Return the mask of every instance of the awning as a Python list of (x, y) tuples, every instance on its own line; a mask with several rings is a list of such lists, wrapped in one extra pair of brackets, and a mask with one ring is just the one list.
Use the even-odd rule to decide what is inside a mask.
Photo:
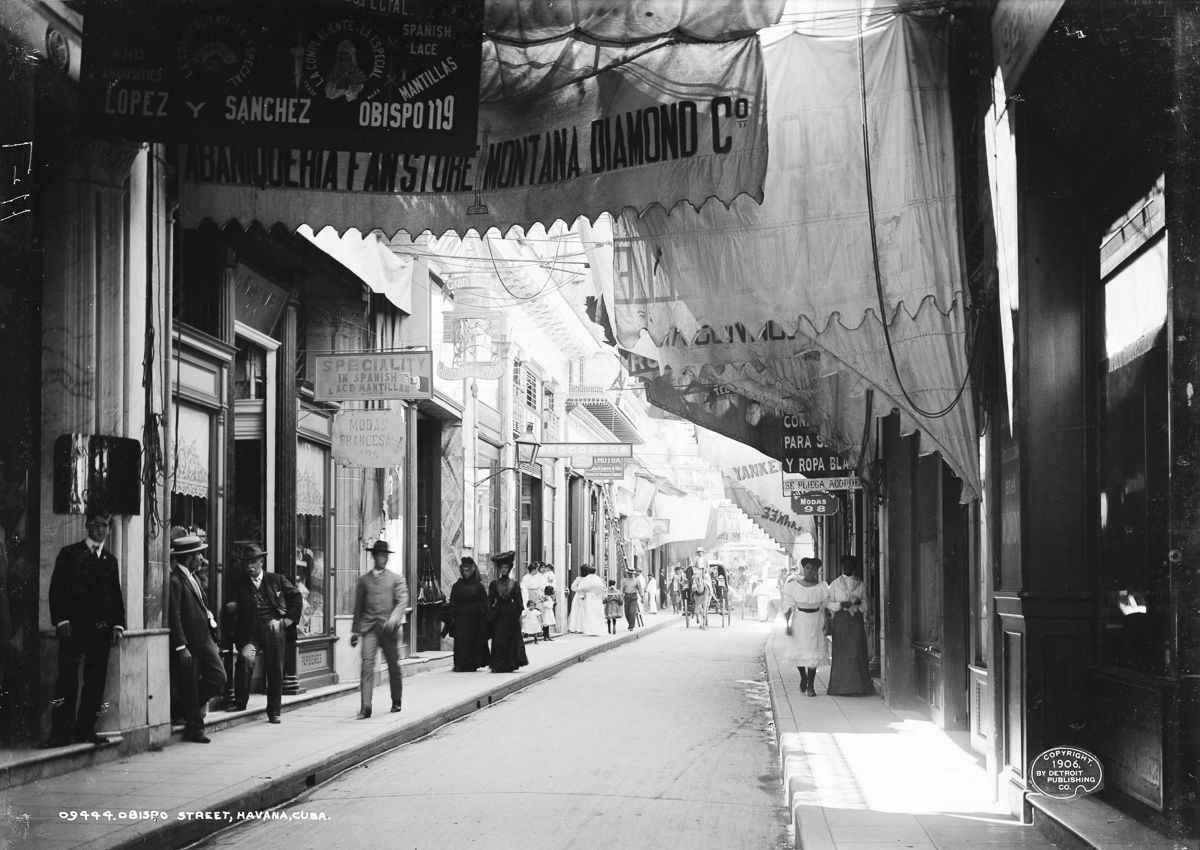
[(686, 496), (674, 496), (659, 492), (654, 495), (652, 516), (669, 520), (669, 530), (661, 533), (651, 542), (656, 546), (675, 541), (704, 540), (709, 532), (711, 506), (706, 501)]
[[(801, 413), (839, 448), (856, 454), (868, 419), (899, 410), (905, 431), (921, 430), (923, 450), (938, 451), (964, 483), (963, 499), (979, 493), (977, 454), (966, 353), (967, 322), (961, 273), (956, 181), (948, 83), (946, 20), (940, 17), (900, 15), (863, 36), (879, 276), (885, 307), (881, 316), (867, 205), (857, 39), (817, 38), (792, 32), (764, 47), (771, 143), (763, 205), (746, 200), (624, 213), (614, 221), (616, 265), (610, 311), (621, 346), (643, 351), (649, 338), (661, 372), (653, 381), (660, 397), (676, 394), (671, 410), (727, 434), (736, 429), (720, 420), (735, 416), (748, 433), (772, 411)], [(715, 424), (688, 412), (703, 406)], [(955, 402), (944, 416), (928, 416)], [(758, 445), (777, 457), (778, 447)]]
[(304, 223), (297, 231), (362, 279), (371, 291), (385, 296), (390, 303), (407, 314), (412, 312), (412, 290), (414, 274), (424, 267), (417, 257), (394, 253), (374, 232), (363, 235), (356, 230), (351, 230), (340, 236), (333, 228), (326, 228), (314, 235), (312, 228)]

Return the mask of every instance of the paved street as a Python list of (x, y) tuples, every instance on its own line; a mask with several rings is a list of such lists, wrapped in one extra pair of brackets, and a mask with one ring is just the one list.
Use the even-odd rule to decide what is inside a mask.
[(418, 741), (353, 769), (298, 799), (283, 811), (325, 815), (327, 820), (275, 821), (239, 826), (212, 839), (203, 847), (303, 848), (314, 847), (508, 848), (789, 847), (763, 656), (766, 626), (735, 621), (734, 628), (699, 630), (677, 626), (582, 663)]

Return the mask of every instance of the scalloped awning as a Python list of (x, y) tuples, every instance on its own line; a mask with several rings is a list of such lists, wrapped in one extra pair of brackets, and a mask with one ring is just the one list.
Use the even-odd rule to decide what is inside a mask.
[(298, 226), (383, 231), (386, 235), (501, 230), (597, 216), (603, 212), (719, 201), (727, 204), (740, 194), (761, 202), (767, 151), (764, 87), (758, 31), (778, 22), (786, 0), (749, 0), (737, 3), (697, 3), (686, 0), (583, 0), (553, 4), (495, 0), (486, 4), (478, 152), (473, 157), (374, 155), (368, 152), (243, 149), (201, 144), (180, 146), (181, 216), (186, 227), (203, 222)]
[[(653, 398), (711, 427), (731, 414), (740, 417), (737, 430), (750, 431), (778, 411), (798, 413), (856, 459), (869, 418), (899, 410), (905, 431), (921, 431), (923, 452), (938, 451), (963, 482), (963, 500), (979, 493), (978, 453), (970, 389), (966, 385), (969, 365), (948, 80), (946, 20), (905, 13), (866, 33), (863, 44), (878, 261), (890, 341), (883, 333), (869, 223), (857, 39), (816, 38), (793, 31), (764, 47), (771, 143), (765, 200), (760, 206), (740, 197), (729, 205), (624, 212), (614, 223), (615, 275), (606, 294), (618, 342), (655, 359), (663, 374), (652, 383)], [(951, 406), (944, 416), (925, 415)]]

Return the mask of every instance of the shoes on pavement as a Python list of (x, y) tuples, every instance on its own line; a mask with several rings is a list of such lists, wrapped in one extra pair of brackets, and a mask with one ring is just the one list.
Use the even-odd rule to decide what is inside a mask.
[(280, 724), (281, 720), (279, 716), (268, 716), (268, 723), (275, 724)]
[(369, 719), (372, 714), (372, 710), (368, 708), (369, 709), (361, 709), (357, 716), (357, 719)]
[(234, 704), (227, 707), (224, 711), (230, 712), (247, 710), (247, 704)]
[(399, 713), (402, 709), (401, 704), (397, 703), (393, 703), (390, 709), (391, 713)]
[(186, 732), (183, 737), (183, 741), (201, 744), (207, 744), (211, 742), (211, 739), (204, 734), (203, 731), (197, 731), (193, 732)]
[(817, 695), (814, 688), (811, 685), (806, 692), (808, 696), (812, 697), (816, 697)]

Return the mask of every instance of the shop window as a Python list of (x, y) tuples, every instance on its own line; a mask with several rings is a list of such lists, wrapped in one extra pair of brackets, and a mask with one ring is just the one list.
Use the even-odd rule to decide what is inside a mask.
[(171, 498), (170, 523), (206, 536), (210, 528), (210, 483), (212, 431), (212, 418), (210, 412), (185, 404), (177, 404), (174, 439), (175, 449), (169, 469)]
[[(1152, 673), (1162, 674), (1169, 663), (1170, 610), (1167, 572), (1165, 568), (1167, 483), (1169, 466), (1166, 332), (1169, 314), (1167, 237), (1165, 229), (1144, 226), (1149, 220), (1145, 206), (1111, 229), (1101, 248), (1102, 266), (1109, 266), (1100, 291), (1098, 475), (1099, 492), (1095, 506), (1098, 530), (1100, 655), (1105, 663)], [(1129, 227), (1135, 214), (1143, 226)], [(1156, 201), (1161, 205), (1161, 185)], [(1115, 256), (1120, 265), (1107, 261)]]
[(296, 496), (297, 500), (297, 532), (295, 561), (297, 586), (304, 599), (303, 611), (297, 630), (299, 636), (321, 635), (327, 631), (328, 616), (327, 596), (329, 581), (328, 539), (329, 535), (327, 502), (329, 491), (329, 452), (327, 448), (305, 440), (299, 440), (297, 446)]

